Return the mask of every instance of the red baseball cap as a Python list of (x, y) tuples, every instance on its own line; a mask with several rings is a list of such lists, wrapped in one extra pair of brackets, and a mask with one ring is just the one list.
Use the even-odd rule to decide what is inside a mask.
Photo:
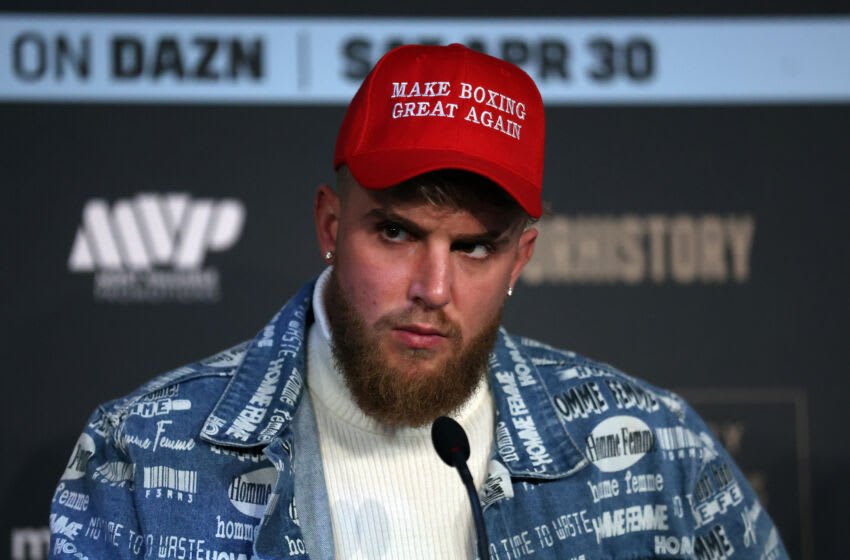
[(337, 139), (334, 158), (334, 169), (346, 164), (358, 183), (367, 189), (386, 189), (421, 174), (440, 169), (462, 169), (485, 176), (499, 185), (532, 217), (539, 218), (542, 212), (541, 195), (544, 153), (545, 121), (541, 96), (532, 79), (515, 65), (457, 44), (446, 46), (407, 45), (391, 50), (378, 61), (351, 101)]

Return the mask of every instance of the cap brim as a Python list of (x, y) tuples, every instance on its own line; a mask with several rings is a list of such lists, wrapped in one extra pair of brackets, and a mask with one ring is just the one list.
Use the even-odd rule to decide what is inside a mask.
[(539, 189), (532, 183), (511, 170), (470, 154), (447, 150), (399, 149), (401, 150), (385, 150), (351, 156), (346, 162), (353, 176), (361, 186), (368, 189), (377, 190), (389, 188), (418, 175), (442, 169), (459, 169), (468, 171), (484, 176), (497, 184), (504, 190), (533, 218), (539, 218), (543, 214)]

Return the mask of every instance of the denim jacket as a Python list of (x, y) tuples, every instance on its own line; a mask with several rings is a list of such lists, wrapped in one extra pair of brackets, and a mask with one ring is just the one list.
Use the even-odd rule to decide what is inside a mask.
[[(249, 342), (158, 377), (130, 395), (97, 408), (80, 437), (52, 498), (50, 558), (224, 560), (333, 558), (333, 538), (315, 423), (305, 381), (306, 332), (312, 322), (311, 299), (313, 284), (308, 284)], [(702, 560), (788, 558), (779, 534), (740, 471), (694, 411), (675, 394), (661, 390), (603, 364), (528, 339), (510, 336), (502, 329), (490, 358), (488, 376), (496, 407), (495, 436), (487, 480), (479, 491), (493, 560), (532, 558), (575, 559), (697, 558)]]

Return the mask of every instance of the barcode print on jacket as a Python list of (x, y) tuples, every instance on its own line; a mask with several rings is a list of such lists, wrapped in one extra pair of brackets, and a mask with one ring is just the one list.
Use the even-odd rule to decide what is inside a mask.
[(148, 489), (153, 488), (165, 488), (181, 492), (196, 493), (197, 489), (197, 471), (185, 470), (180, 470), (165, 466), (144, 467), (144, 488)]

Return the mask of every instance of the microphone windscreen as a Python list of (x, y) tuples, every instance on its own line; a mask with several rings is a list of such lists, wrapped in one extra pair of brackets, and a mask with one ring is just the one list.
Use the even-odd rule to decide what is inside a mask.
[(455, 454), (459, 452), (464, 462), (469, 459), (470, 453), (470, 445), (466, 434), (462, 427), (454, 420), (445, 416), (441, 416), (434, 421), (431, 432), (432, 440), (435, 450), (442, 460), (448, 465), (452, 467), (456, 466), (454, 459)]

